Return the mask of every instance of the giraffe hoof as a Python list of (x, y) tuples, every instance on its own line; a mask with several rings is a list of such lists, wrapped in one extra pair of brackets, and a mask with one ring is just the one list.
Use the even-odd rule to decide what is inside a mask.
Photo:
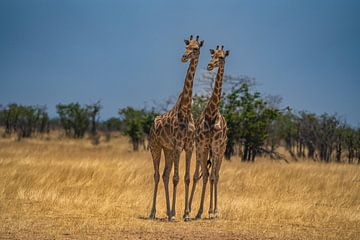
[(155, 219), (155, 213), (152, 212), (149, 216), (149, 219)]
[(215, 218), (215, 214), (213, 213), (209, 213), (209, 219), (214, 219)]
[(170, 218), (169, 216), (169, 221), (175, 221), (176, 220), (175, 216), (171, 216)]
[(190, 221), (190, 217), (187, 213), (187, 215), (183, 215), (185, 216), (183, 217), (185, 222)]
[(197, 220), (201, 219), (201, 214), (197, 214), (195, 218), (195, 220)]

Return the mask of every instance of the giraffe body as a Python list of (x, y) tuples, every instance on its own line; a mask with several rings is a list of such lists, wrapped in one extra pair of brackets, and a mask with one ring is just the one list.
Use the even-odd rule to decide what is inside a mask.
[[(220, 112), (218, 106), (220, 101), (225, 61), (225, 57), (229, 56), (229, 51), (223, 51), (223, 47), (220, 51), (217, 46), (216, 51), (210, 50), (212, 54), (212, 59), (208, 66), (208, 70), (212, 70), (214, 67), (218, 67), (218, 71), (215, 82), (213, 92), (204, 110), (197, 121), (196, 126), (195, 142), (196, 146), (196, 169), (195, 169), (193, 185), (190, 198), (189, 205), (190, 210), (197, 182), (200, 178), (199, 172), (201, 167), (203, 178), (203, 183), (200, 206), (196, 218), (201, 218), (204, 202), (206, 187), (209, 178), (210, 176), (210, 197), (209, 218), (217, 217), (218, 213), (217, 202), (217, 194), (219, 177), (219, 173), (226, 147), (227, 141), (227, 124), (225, 119)], [(207, 166), (210, 159), (211, 163), (211, 171), (209, 174)]]
[[(183, 63), (190, 59), (189, 69), (188, 68), (183, 89), (179, 97), (175, 106), (169, 111), (160, 116), (156, 117), (150, 131), (149, 142), (149, 147), (152, 155), (154, 167), (154, 179), (155, 183), (152, 209), (150, 214), (150, 218), (155, 218), (156, 210), (156, 201), (158, 184), (160, 179), (159, 167), (162, 150), (164, 152), (165, 160), (165, 168), (162, 176), (164, 184), (165, 190), (167, 213), (168, 219), (171, 220), (175, 217), (176, 199), (176, 191), (179, 180), (179, 161), (180, 153), (185, 149), (186, 157), (185, 184), (185, 202), (184, 219), (189, 221), (189, 215), (188, 196), (190, 180), (190, 165), (194, 142), (195, 127), (191, 111), (193, 80), (197, 65), (200, 52), (200, 48), (203, 44), (203, 41), (193, 40), (191, 35), (190, 40), (184, 40), (187, 46), (184, 54), (182, 58)], [(173, 189), (173, 198), (171, 210), (170, 207), (169, 186), (168, 188), (170, 173), (174, 164)]]

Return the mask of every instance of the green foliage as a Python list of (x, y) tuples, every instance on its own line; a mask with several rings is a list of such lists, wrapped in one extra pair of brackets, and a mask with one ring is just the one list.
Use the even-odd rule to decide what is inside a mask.
[(29, 106), (14, 104), (9, 104), (8, 106), (1, 109), (0, 112), (0, 121), (1, 125), (5, 127), (5, 134), (10, 135), (13, 133), (17, 134), (19, 138), (27, 137), (31, 137), (35, 131), (42, 133), (48, 131), (49, 122), (49, 118), (45, 107), (33, 106)]
[(357, 131), (348, 126), (346, 127), (345, 128), (343, 134), (344, 138), (344, 142), (346, 147), (347, 153), (347, 157), (348, 163), (352, 163), (356, 154), (356, 151), (359, 151), (359, 138), (358, 134), (359, 130)]
[(319, 152), (320, 158), (322, 160), (328, 162), (330, 162), (330, 158), (332, 153), (335, 146), (336, 138), (337, 140), (336, 130), (338, 127), (340, 122), (339, 121), (335, 115), (323, 114), (318, 118), (318, 128), (316, 132), (317, 136), (316, 137), (317, 141), (316, 142), (316, 146)]
[(95, 136), (97, 133), (97, 118), (101, 109), (102, 109), (102, 105), (101, 105), (100, 101), (97, 101), (97, 102), (86, 106), (86, 108), (90, 118), (91, 126), (90, 133), (91, 131), (92, 136)]
[(153, 109), (150, 111), (143, 110), (143, 122), (142, 120), (143, 130), (147, 137), (150, 133), (151, 126), (152, 126), (156, 117), (156, 116), (160, 115)]
[(103, 122), (103, 125), (106, 131), (120, 131), (122, 132), (124, 128), (123, 123), (119, 118), (112, 117)]
[(254, 161), (256, 156), (260, 151), (268, 136), (268, 131), (273, 121), (279, 116), (279, 111), (276, 109), (268, 107), (265, 101), (261, 97), (260, 92), (251, 93), (247, 84), (243, 82), (241, 85), (233, 87), (230, 93), (226, 97), (223, 106), (223, 112), (228, 124), (228, 143), (226, 153), (226, 157), (229, 158), (234, 152), (234, 148), (235, 144), (241, 144), (243, 147), (243, 153), (242, 158), (245, 162), (250, 160)]
[(275, 136), (272, 140), (280, 145), (281, 141), (285, 142), (285, 146), (293, 158), (297, 159), (299, 157), (303, 158), (305, 157), (326, 162), (331, 162), (334, 158), (336, 162), (342, 162), (346, 155), (346, 160), (350, 163), (352, 163), (356, 157), (358, 158), (360, 150), (360, 144), (357, 144), (359, 138), (357, 134), (359, 130), (349, 126), (341, 121), (338, 116), (325, 113), (319, 116), (313, 113), (302, 111), (297, 114), (295, 114), (290, 111), (286, 111), (281, 113), (279, 117), (276, 120), (272, 130)]
[(120, 109), (119, 112), (122, 121), (124, 125), (124, 134), (130, 137), (133, 147), (134, 152), (139, 150), (139, 145), (145, 141), (145, 137), (149, 134), (151, 126), (157, 114), (153, 111), (148, 112), (144, 109), (138, 110), (131, 107), (125, 107), (127, 108)]
[(284, 111), (278, 111), (277, 117), (270, 125), (268, 132), (268, 137), (266, 141), (268, 146), (270, 146), (270, 149), (273, 153), (277, 147), (283, 142), (286, 149), (287, 149), (292, 153), (292, 147), (295, 141), (296, 135), (297, 135), (296, 124), (294, 120), (294, 115), (288, 106)]
[[(282, 110), (278, 109), (282, 98), (278, 96), (268, 96), (264, 98), (259, 92), (254, 92), (251, 88), (255, 83), (253, 79), (240, 77), (224, 76), (225, 92), (221, 98), (219, 107), (227, 122), (228, 130), (227, 134), (228, 139), (225, 156), (228, 160), (237, 153), (245, 161), (254, 161), (257, 155), (265, 153), (276, 157), (280, 155), (275, 151), (280, 146), (284, 146), (295, 160), (305, 157), (326, 162), (332, 161), (353, 163), (357, 161), (360, 165), (360, 129), (348, 125), (335, 114), (326, 114), (319, 115), (305, 111), (295, 112), (288, 107)], [(59, 119), (50, 119), (44, 107), (10, 104), (4, 107), (0, 105), (0, 125), (4, 127), (6, 135), (17, 134), (19, 138), (32, 136), (34, 132), (49, 132), (49, 124), (54, 128), (58, 127), (59, 121), (68, 136), (76, 138), (82, 138), (88, 129), (97, 143), (100, 136), (97, 132), (98, 118), (102, 106), (99, 102), (82, 107), (79, 103), (60, 104), (56, 106)], [(141, 144), (145, 147), (145, 140), (148, 135), (155, 118), (159, 114), (153, 109), (149, 110), (127, 107), (119, 110), (120, 118), (111, 118), (101, 123), (101, 129), (105, 131), (106, 138), (110, 140), (110, 131), (120, 131), (131, 139), (134, 151), (138, 150)], [(195, 122), (206, 106), (209, 97), (201, 95), (193, 95), (192, 111)], [(206, 84), (213, 83), (215, 74), (204, 77)], [(168, 109), (172, 99), (166, 101), (162, 110)]]
[(203, 111), (207, 103), (208, 99), (207, 97), (200, 95), (195, 95), (194, 97), (193, 95), (192, 111), (193, 117), (195, 122), (196, 122), (200, 115)]
[(66, 135), (75, 138), (83, 138), (89, 126), (90, 120), (89, 121), (90, 115), (88, 109), (85, 107), (81, 107), (80, 103), (72, 103), (68, 104), (59, 104), (56, 106), (57, 112), (60, 118), (60, 122), (66, 133)]
[(234, 155), (235, 149), (235, 145), (241, 143), (241, 133), (242, 123), (240, 118), (240, 114), (239, 114), (241, 102), (240, 101), (240, 90), (235, 88), (233, 88), (231, 92), (227, 95), (223, 105), (222, 112), (227, 122), (228, 131), (227, 134), (228, 140), (226, 149), (225, 153), (225, 157), (229, 160), (232, 155)]

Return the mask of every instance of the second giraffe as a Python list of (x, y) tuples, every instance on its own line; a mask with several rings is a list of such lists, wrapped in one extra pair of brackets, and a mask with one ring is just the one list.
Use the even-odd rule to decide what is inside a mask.
[(195, 219), (200, 219), (203, 212), (204, 201), (207, 182), (209, 177), (209, 173), (207, 167), (208, 159), (211, 159), (210, 188), (210, 196), (209, 217), (213, 218), (218, 216), (218, 210), (217, 205), (219, 173), (223, 157), (225, 152), (227, 140), (227, 124), (225, 119), (219, 110), (219, 105), (222, 88), (222, 81), (224, 72), (225, 58), (229, 55), (229, 51), (225, 51), (223, 45), (220, 50), (218, 45), (216, 50), (210, 49), (210, 51), (212, 58), (206, 69), (210, 71), (218, 66), (218, 70), (213, 91), (209, 101), (196, 123), (195, 144), (196, 142), (196, 167), (193, 179), (193, 184), (189, 204), (190, 211), (197, 182), (200, 178), (199, 172), (201, 166), (201, 170), (203, 174), (203, 182), (200, 206)]

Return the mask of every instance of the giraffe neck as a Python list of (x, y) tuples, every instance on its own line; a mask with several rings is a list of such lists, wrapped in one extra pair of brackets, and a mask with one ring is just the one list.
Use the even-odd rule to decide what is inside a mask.
[(216, 112), (217, 111), (221, 96), (222, 88), (222, 82), (224, 71), (224, 61), (221, 61), (218, 68), (218, 72), (216, 77), (212, 94), (206, 108), (206, 114), (208, 117), (212, 117)]
[(195, 58), (191, 59), (186, 75), (186, 76), (183, 89), (180, 95), (176, 105), (177, 106), (179, 110), (185, 111), (186, 113), (190, 113), (192, 100), (192, 95), (193, 81), (196, 69), (198, 62), (198, 56)]

